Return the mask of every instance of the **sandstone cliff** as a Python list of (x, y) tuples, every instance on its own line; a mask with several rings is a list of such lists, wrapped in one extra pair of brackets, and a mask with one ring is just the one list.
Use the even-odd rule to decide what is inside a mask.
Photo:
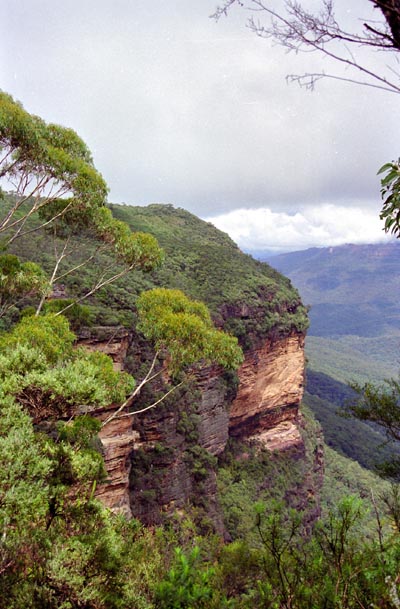
[[(163, 266), (151, 273), (132, 272), (84, 301), (92, 307), (87, 317), (74, 319), (74, 331), (81, 331), (81, 344), (110, 354), (117, 368), (127, 370), (139, 383), (146, 373), (152, 357), (152, 348), (135, 331), (136, 324), (135, 309), (137, 297), (144, 290), (159, 286), (181, 290), (194, 299), (202, 300), (209, 308), (215, 324), (238, 338), (247, 358), (237, 374), (228, 374), (216, 367), (197, 370), (194, 380), (182, 386), (154, 410), (114, 420), (102, 430), (101, 437), (108, 475), (107, 481), (96, 489), (98, 496), (113, 509), (138, 516), (148, 523), (161, 521), (164, 514), (190, 505), (210, 516), (218, 530), (222, 528), (216, 496), (216, 461), (221, 460), (230, 438), (266, 446), (272, 451), (290, 451), (299, 459), (304, 449), (299, 428), (298, 409), (302, 393), (304, 361), (303, 342), (308, 323), (307, 313), (290, 281), (272, 268), (243, 253), (226, 234), (182, 209), (167, 205), (136, 207), (128, 205), (111, 205), (113, 216), (129, 224), (132, 230), (151, 233), (166, 253)], [(93, 267), (101, 269), (115, 263), (106, 252), (96, 253), (97, 246), (87, 235), (76, 252), (76, 264), (83, 263), (79, 280), (66, 276), (64, 290), (56, 296), (84, 298), (93, 282)], [(37, 233), (29, 234), (28, 255), (34, 249), (38, 256), (35, 260), (47, 268), (52, 255), (51, 240), (37, 241)], [(145, 407), (167, 389), (167, 385), (154, 384), (143, 389), (135, 407)], [(115, 407), (111, 406), (94, 414), (103, 420), (109, 417)], [(95, 259), (89, 270), (83, 265), (88, 252), (92, 252)], [(82, 323), (95, 324), (94, 328), (82, 330)]]
[(303, 394), (305, 361), (304, 356), (304, 337), (298, 333), (275, 340), (265, 340), (259, 348), (255, 348), (247, 352), (245, 360), (239, 371), (240, 382), (237, 395), (231, 406), (229, 416), (229, 435), (243, 439), (258, 438), (271, 450), (283, 450), (301, 444), (301, 437), (296, 424), (298, 410)]
[[(291, 335), (259, 341), (257, 345), (247, 351), (237, 379), (214, 367), (203, 369), (196, 374), (196, 381), (179, 390), (172, 399), (147, 413), (116, 419), (104, 427), (100, 434), (109, 480), (98, 488), (97, 494), (110, 508), (138, 517), (146, 523), (160, 522), (163, 513), (182, 508), (189, 502), (201, 506), (207, 497), (207, 509), (219, 529), (213, 459), (222, 453), (230, 436), (242, 440), (259, 441), (269, 449), (302, 451), (303, 446), (298, 424), (298, 408), (302, 397), (304, 376), (304, 336), (295, 332)], [(116, 333), (92, 344), (99, 347), (114, 358), (119, 367), (125, 355), (137, 351), (137, 341), (131, 336), (131, 348), (127, 350), (127, 336), (123, 333)], [(111, 408), (103, 412), (99, 411), (98, 416), (103, 419), (112, 413)], [(139, 399), (138, 406), (147, 402), (148, 394)]]
[[(177, 390), (154, 410), (116, 420), (102, 430), (101, 435), (109, 478), (98, 490), (98, 494), (110, 507), (138, 516), (147, 523), (159, 522), (163, 515), (190, 505), (210, 516), (216, 527), (220, 528), (216, 495), (216, 464), (223, 454), (230, 438), (262, 445), (273, 451), (290, 451), (299, 457), (304, 449), (299, 428), (298, 411), (303, 389), (304, 358), (303, 345), (308, 318), (298, 294), (288, 280), (269, 266), (243, 254), (227, 235), (184, 210), (162, 205), (152, 205), (147, 207), (111, 206), (114, 216), (129, 223), (133, 230), (141, 230), (155, 235), (166, 254), (164, 265), (150, 276), (132, 274), (104, 294), (104, 305), (99, 304), (99, 326), (120, 318), (129, 329), (128, 335), (111, 329), (102, 336), (84, 336), (84, 342), (110, 354), (118, 367), (122, 367), (140, 381), (146, 373), (152, 357), (151, 347), (135, 331), (135, 304), (137, 295), (145, 289), (160, 285), (183, 290), (186, 294), (207, 304), (216, 325), (238, 337), (245, 354), (245, 362), (236, 375), (214, 367), (197, 370), (194, 379)], [(143, 389), (134, 408), (146, 407), (169, 386), (157, 383)], [(98, 412), (98, 417), (105, 418), (113, 411), (111, 406), (108, 412)]]

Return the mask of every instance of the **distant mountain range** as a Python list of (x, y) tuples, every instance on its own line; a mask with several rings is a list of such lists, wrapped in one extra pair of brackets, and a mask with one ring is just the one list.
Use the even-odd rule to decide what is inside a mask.
[(309, 336), (336, 337), (346, 335), (355, 335), (361, 337), (378, 337), (384, 335), (400, 334), (400, 309), (399, 305), (400, 283), (400, 243), (394, 242), (387, 244), (361, 245), (348, 245), (326, 248), (316, 248), (264, 258), (272, 266), (290, 278), (299, 291), (305, 304), (311, 305), (310, 316), (311, 324)]
[[(272, 256), (259, 257), (290, 278), (293, 284), (299, 291), (305, 304), (310, 305), (310, 325), (306, 346), (308, 362), (308, 382), (304, 401), (313, 411), (322, 424), (327, 442), (337, 450), (369, 467), (383, 441), (378, 429), (372, 429), (363, 423), (343, 419), (337, 415), (337, 410), (350, 395), (344, 384), (354, 380), (362, 383), (368, 380), (379, 383), (385, 378), (397, 376), (400, 365), (400, 242), (391, 242), (385, 244), (363, 245), (347, 245), (325, 248), (316, 248)], [(387, 458), (389, 453), (385, 453), (382, 457)]]

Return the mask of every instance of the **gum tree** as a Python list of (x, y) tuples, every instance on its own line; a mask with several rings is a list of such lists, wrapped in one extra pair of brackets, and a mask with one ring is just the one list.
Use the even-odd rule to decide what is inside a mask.
[[(133, 233), (126, 224), (113, 218), (110, 211), (106, 206), (107, 186), (99, 172), (95, 169), (91, 155), (86, 145), (73, 130), (47, 123), (40, 118), (29, 113), (8, 94), (0, 91), (0, 231), (3, 241), (3, 247), (12, 244), (16, 239), (40, 230), (47, 230), (53, 241), (54, 263), (48, 281), (48, 290), (35, 290), (42, 295), (37, 310), (38, 315), (49, 292), (55, 284), (81, 269), (84, 265), (93, 263), (97, 254), (106, 250), (113, 254), (112, 263), (98, 272), (84, 295), (78, 298), (77, 303), (135, 269), (150, 271), (162, 262), (162, 253), (155, 238), (145, 233)], [(76, 235), (86, 235), (95, 239), (98, 247), (77, 265), (70, 261), (78, 246)]]
[[(10, 243), (28, 232), (50, 224), (54, 219), (73, 209), (78, 212), (98, 208), (105, 204), (107, 193), (106, 183), (95, 168), (88, 148), (73, 130), (52, 124), (47, 124), (40, 118), (29, 113), (8, 94), (0, 91), (0, 184), (2, 191), (0, 230), (6, 243)], [(52, 215), (42, 220), (34, 227), (28, 227), (28, 220), (33, 216), (37, 219), (39, 212), (61, 198), (65, 204)], [(3, 191), (12, 191), (12, 196), (6, 200)]]

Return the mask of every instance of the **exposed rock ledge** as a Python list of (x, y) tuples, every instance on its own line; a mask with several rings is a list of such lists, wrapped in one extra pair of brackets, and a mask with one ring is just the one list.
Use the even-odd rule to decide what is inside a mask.
[[(303, 447), (301, 436), (297, 426), (298, 408), (303, 395), (304, 372), (304, 335), (294, 334), (285, 338), (265, 341), (260, 348), (247, 352), (245, 360), (239, 371), (239, 386), (237, 395), (230, 406), (226, 401), (225, 391), (218, 386), (218, 377), (214, 369), (204, 370), (197, 382), (202, 395), (197, 410), (199, 417), (199, 444), (213, 455), (220, 454), (224, 449), (229, 435), (244, 440), (257, 440), (271, 450), (285, 451), (290, 450), (300, 451)], [(191, 491), (190, 475), (182, 461), (185, 440), (177, 434), (178, 412), (167, 413), (155, 410), (149, 412), (148, 417), (126, 417), (113, 421), (102, 430), (100, 435), (103, 445), (108, 478), (107, 482), (98, 488), (97, 495), (110, 509), (130, 515), (134, 512), (136, 516), (152, 520), (148, 505), (140, 507), (140, 497), (144, 491), (140, 487), (129, 488), (129, 475), (133, 456), (139, 448), (151, 452), (156, 441), (170, 448), (164, 474), (158, 472), (157, 503), (154, 509), (168, 511), (182, 507), (188, 499)], [(121, 355), (117, 347), (118, 340), (116, 336), (101, 347), (116, 360), (118, 365), (121, 361)], [(97, 413), (103, 419), (111, 414), (113, 409)], [(120, 342), (121, 350), (126, 353), (126, 336)], [(179, 484), (172, 484), (172, 478), (178, 473)]]
[(248, 439), (258, 441), (270, 451), (281, 451), (303, 450), (303, 440), (298, 427), (297, 421), (284, 421), (272, 428), (266, 430)]
[[(279, 449), (281, 436), (282, 448), (286, 447), (288, 434), (292, 436), (294, 441), (296, 421), (299, 406), (303, 395), (305, 358), (304, 351), (304, 335), (295, 334), (288, 337), (273, 341), (266, 341), (261, 348), (248, 352), (239, 372), (240, 383), (237, 396), (233, 402), (230, 411), (229, 432), (231, 436), (242, 438), (251, 438), (255, 436), (263, 436), (274, 449)], [(286, 426), (281, 425), (285, 422)]]

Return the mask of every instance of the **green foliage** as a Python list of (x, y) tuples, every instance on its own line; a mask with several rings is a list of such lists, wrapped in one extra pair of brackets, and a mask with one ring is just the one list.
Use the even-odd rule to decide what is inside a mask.
[(12, 609), (23, 607), (34, 609), (86, 608), (91, 609), (128, 609), (132, 607), (151, 609), (152, 588), (163, 569), (163, 540), (144, 530), (134, 520), (130, 523), (113, 516), (92, 498), (94, 481), (100, 479), (103, 474), (101, 457), (93, 448), (93, 435), (98, 429), (98, 423), (85, 417), (64, 425), (55, 441), (35, 434), (30, 419), (10, 397), (0, 399), (0, 529), (2, 537), (0, 549), (0, 606)]
[[(193, 477), (195, 482), (200, 482), (208, 478), (211, 469), (215, 468), (216, 462), (216, 458), (212, 456), (209, 452), (197, 444), (192, 444), (185, 452), (184, 458), (189, 467), (190, 473)], [(204, 501), (207, 498), (203, 497)]]
[(342, 455), (354, 460), (369, 470), (376, 471), (384, 461), (395, 459), (400, 453), (399, 447), (389, 445), (383, 431), (377, 426), (372, 426), (353, 418), (344, 417), (340, 412), (341, 406), (321, 398), (317, 395), (312, 395), (306, 392), (303, 399), (303, 404), (310, 408), (322, 427), (326, 444)]
[(72, 299), (52, 299), (44, 303), (43, 310), (45, 314), (52, 313), (59, 313), (65, 309), (64, 316), (68, 319), (71, 329), (75, 332), (84, 327), (90, 327), (93, 323), (95, 313), (91, 307), (78, 304)]
[(303, 401), (313, 412), (323, 428), (325, 442), (341, 454), (357, 461), (364, 467), (374, 470), (380, 462), (391, 460), (400, 454), (400, 446), (388, 444), (385, 434), (380, 426), (368, 424), (353, 418), (344, 417), (341, 411), (349, 402), (354, 401), (356, 394), (349, 386), (339, 382), (324, 374), (307, 369), (307, 377), (306, 390)]
[(11, 397), (5, 397), (0, 389), (0, 532), (1, 536), (0, 557), (0, 573), (11, 569), (20, 561), (25, 560), (21, 552), (25, 544), (35, 546), (38, 535), (38, 528), (42, 525), (47, 513), (47, 499), (49, 488), (47, 480), (51, 469), (51, 462), (42, 452), (36, 441), (30, 417), (17, 405)]
[(93, 498), (94, 484), (104, 476), (102, 458), (96, 449), (95, 436), (99, 427), (99, 422), (84, 416), (71, 421), (59, 423), (53, 437), (35, 433), (31, 419), (12, 398), (0, 395), (0, 608), (17, 609), (24, 607), (35, 609), (85, 608), (90, 609), (127, 609), (134, 606), (143, 609), (151, 609), (152, 588), (163, 570), (163, 559), (166, 555), (163, 538), (143, 529), (134, 521), (128, 523), (122, 518), (114, 517)]
[(320, 492), (322, 513), (322, 519), (340, 503), (343, 498), (350, 495), (362, 500), (363, 521), (360, 530), (360, 534), (365, 540), (375, 538), (377, 527), (375, 507), (378, 511), (386, 533), (390, 532), (390, 519), (387, 513), (387, 508), (383, 498), (390, 495), (390, 484), (371, 471), (363, 468), (357, 462), (345, 457), (326, 445), (324, 453), (325, 467), (323, 484)]
[(4, 315), (8, 309), (25, 296), (35, 294), (45, 294), (49, 289), (49, 281), (43, 269), (37, 264), (33, 262), (21, 262), (17, 256), (10, 254), (4, 254), (0, 256), (0, 316)]
[(213, 594), (211, 583), (214, 570), (210, 567), (205, 570), (199, 569), (199, 548), (195, 547), (187, 557), (180, 548), (176, 548), (175, 553), (175, 564), (170, 570), (166, 578), (157, 585), (156, 592), (156, 601), (155, 605), (157, 609), (207, 609), (211, 607), (211, 601)]
[[(400, 552), (399, 535), (378, 519), (378, 537), (364, 521), (364, 504), (357, 498), (342, 498), (324, 489), (323, 517), (312, 531), (319, 501), (313, 495), (313, 469), (320, 442), (316, 425), (304, 433), (306, 457), (295, 461), (291, 455), (273, 455), (259, 445), (232, 445), (221, 459), (218, 481), (226, 527), (234, 542), (224, 546), (215, 536), (199, 537), (196, 527), (176, 518), (175, 529), (145, 530), (136, 522), (113, 516), (93, 498), (96, 486), (105, 476), (97, 435), (100, 423), (85, 414), (97, 406), (123, 402), (133, 388), (132, 377), (114, 371), (111, 360), (102, 354), (74, 348), (75, 338), (60, 311), (67, 305), (73, 328), (94, 323), (89, 309), (73, 305), (73, 299), (47, 302), (44, 316), (25, 316), (0, 338), (0, 607), (36, 609), (259, 609), (345, 609), (398, 605), (398, 568)], [(261, 336), (276, 337), (307, 329), (307, 314), (291, 284), (272, 269), (241, 254), (227, 236), (183, 211), (164, 206), (131, 209), (113, 207), (116, 218), (103, 205), (107, 191), (83, 142), (71, 131), (44, 122), (28, 114), (6, 94), (0, 94), (0, 144), (4, 158), (0, 172), (19, 189), (18, 196), (3, 196), (3, 228), (9, 239), (50, 220), (55, 231), (59, 268), (70, 297), (82, 298), (100, 288), (94, 310), (98, 320), (131, 324), (136, 303), (142, 331), (159, 349), (168, 351), (173, 371), (201, 360), (236, 369), (242, 358), (237, 339), (216, 330), (206, 306), (181, 294), (180, 289), (208, 302), (217, 325), (231, 330), (246, 348)], [(182, 447), (181, 464), (189, 470), (198, 505), (206, 506), (205, 487), (217, 460), (198, 445), (199, 433), (195, 394), (187, 389), (185, 409), (174, 418), (181, 445), (172, 448), (156, 443), (151, 454), (136, 450), (130, 478), (140, 489), (144, 506), (158, 501), (157, 475)], [(40, 267), (8, 254), (0, 257), (2, 303), (46, 292), (46, 278)], [(359, 470), (349, 473), (336, 457), (331, 459), (329, 479), (341, 479), (365, 494), (370, 481)], [(45, 270), (51, 270), (51, 246), (36, 232), (20, 246), (27, 261), (40, 252)], [(398, 530), (400, 501), (397, 490), (376, 503), (377, 513), (385, 503)], [(28, 176), (43, 182), (31, 200), (21, 187)], [(111, 286), (108, 281), (123, 276), (128, 267), (151, 272), (147, 276), (135, 275)], [(162, 254), (154, 237), (159, 237), (169, 256), (164, 267), (158, 269)], [(235, 375), (228, 372), (222, 382), (235, 391)], [(94, 263), (93, 267), (81, 266), (83, 250)], [(80, 269), (79, 280), (69, 276), (69, 267)], [(112, 250), (119, 262), (111, 275), (103, 274), (113, 267)], [(72, 243), (81, 247), (70, 247), (71, 265), (65, 263), (67, 248)], [(52, 185), (58, 198), (44, 196)], [(164, 408), (175, 407), (175, 393)], [(324, 400), (330, 391), (329, 384), (324, 386)], [(146, 401), (146, 389), (139, 398)]]
[(306, 342), (306, 354), (309, 368), (316, 372), (323, 373), (334, 379), (346, 384), (352, 381), (363, 383), (369, 380), (373, 382), (380, 382), (389, 375), (396, 375), (398, 370), (397, 358), (398, 348), (398, 337), (396, 333), (392, 337), (382, 336), (374, 339), (348, 335), (336, 338), (328, 338), (312, 336), (308, 336)]
[[(133, 271), (126, 276), (126, 263), (119, 256), (116, 264), (112, 243), (101, 238), (101, 231), (94, 230), (94, 222), (73, 233), (57, 226), (57, 232), (70, 238), (69, 255), (61, 260), (57, 275), (63, 275), (73, 268), (79, 268), (78, 273), (67, 274), (55, 282), (63, 282), (68, 298), (88, 298), (95, 314), (94, 324), (102, 325), (134, 324), (132, 317), (137, 297), (141, 292), (160, 286), (181, 290), (194, 299), (203, 301), (209, 308), (216, 325), (237, 336), (245, 349), (261, 336), (277, 336), (304, 330), (308, 323), (306, 312), (290, 282), (268, 266), (244, 255), (230, 239), (210, 224), (202, 221), (186, 211), (165, 205), (153, 205), (141, 207), (111, 205), (110, 209), (116, 220), (126, 222), (134, 233), (146, 234), (146, 238), (156, 238), (165, 253), (163, 265), (146, 274)], [(17, 253), (26, 259), (39, 260), (50, 277), (54, 268), (54, 245), (48, 235), (44, 236), (41, 232), (32, 232), (28, 239), (19, 239)], [(147, 257), (145, 242), (143, 246), (143, 261), (149, 258), (156, 262), (161, 252), (154, 249), (151, 241)], [(96, 285), (121, 274), (121, 278), (103, 286), (93, 295), (87, 296)], [(105, 208), (100, 208), (91, 215), (97, 216), (107, 224), (109, 217)], [(64, 237), (55, 241), (58, 251), (62, 253), (65, 241)], [(13, 198), (7, 194), (5, 203), (12, 208)], [(232, 323), (232, 319), (238, 319), (239, 332)], [(107, 231), (104, 227), (103, 237), (107, 239)], [(134, 254), (137, 245), (132, 244)], [(90, 263), (82, 264), (91, 257)], [(137, 260), (142, 260), (139, 252)], [(134, 268), (141, 269), (137, 263)]]
[[(304, 497), (302, 488), (304, 477), (308, 476), (311, 485), (314, 454), (318, 440), (318, 434), (308, 426), (307, 452), (300, 460), (296, 460), (290, 455), (272, 453), (261, 446), (250, 446), (231, 440), (221, 459), (217, 473), (219, 499), (224, 516), (224, 523), (233, 540), (240, 539), (255, 547), (259, 546), (259, 537), (254, 525), (255, 520), (253, 506), (258, 503), (266, 507), (266, 511), (271, 510), (278, 504), (284, 506), (284, 513), (293, 508), (306, 512), (305, 516), (313, 518), (317, 506), (315, 502), (316, 497)], [(314, 484), (319, 484), (315, 478)]]
[[(12, 208), (8, 210), (0, 221), (0, 231), (7, 230), (11, 239), (19, 235), (28, 217), (55, 199), (62, 197), (69, 197), (68, 204), (79, 209), (94, 208), (104, 204), (107, 193), (107, 187), (101, 176), (95, 169), (88, 149), (74, 131), (52, 124), (48, 125), (41, 119), (28, 113), (19, 103), (14, 101), (10, 95), (0, 91), (0, 146), (2, 150), (2, 161), (0, 169), (3, 182), (16, 191), (18, 198)], [(22, 204), (29, 201), (29, 210), (21, 216), (19, 212)]]
[(371, 421), (382, 425), (391, 439), (400, 440), (400, 407), (399, 403), (400, 395), (400, 382), (395, 379), (388, 379), (384, 385), (378, 386), (368, 383), (362, 386), (358, 385), (353, 385), (353, 389), (358, 393), (359, 400), (354, 403), (349, 405), (350, 412), (363, 420)]
[(233, 606), (243, 609), (306, 609), (313, 607), (323, 607), (335, 609), (354, 609), (358, 607), (377, 606), (396, 607), (396, 599), (399, 591), (396, 579), (400, 546), (398, 536), (390, 533), (375, 533), (372, 539), (365, 540), (362, 534), (363, 510), (358, 499), (353, 497), (346, 497), (338, 502), (314, 528), (312, 532), (304, 527), (303, 514), (297, 510), (287, 510), (280, 501), (266, 505), (260, 502), (254, 506), (255, 524), (259, 540), (259, 547), (249, 547), (248, 541), (236, 541), (221, 552), (218, 565), (219, 584), (227, 597), (233, 600)]
[(148, 338), (153, 341), (157, 350), (166, 350), (170, 357), (170, 369), (175, 372), (185, 366), (189, 366), (200, 360), (210, 363), (215, 362), (227, 368), (237, 368), (242, 361), (242, 353), (236, 338), (228, 335), (214, 328), (207, 307), (202, 303), (190, 300), (181, 291), (160, 288), (141, 293), (137, 301), (137, 306), (139, 317), (138, 329)]
[(140, 291), (161, 285), (169, 288), (182, 290), (192, 298), (206, 303), (215, 319), (224, 323), (235, 317), (242, 322), (241, 336), (228, 326), (224, 329), (232, 332), (243, 341), (244, 335), (257, 331), (266, 336), (272, 330), (277, 333), (287, 334), (296, 329), (302, 331), (307, 324), (306, 310), (301, 305), (298, 295), (288, 280), (268, 266), (242, 253), (226, 234), (182, 209), (175, 209), (169, 205), (150, 205), (146, 207), (118, 206), (113, 204), (111, 208), (114, 215), (128, 223), (132, 229), (148, 232), (155, 236), (165, 252), (166, 256), (163, 266), (152, 277), (153, 285), (140, 285)]
[[(86, 298), (134, 268), (149, 271), (160, 265), (163, 256), (155, 238), (148, 234), (138, 232), (132, 233), (127, 224), (114, 218), (109, 209), (105, 207), (107, 188), (103, 179), (94, 167), (88, 148), (73, 131), (56, 125), (47, 125), (43, 120), (28, 113), (7, 94), (0, 92), (0, 149), (2, 153), (0, 164), (0, 174), (3, 186), (8, 187), (13, 194), (2, 198), (2, 213), (0, 217), (0, 232), (5, 232), (5, 243), (11, 244), (16, 238), (44, 229), (52, 231), (54, 260), (50, 274), (49, 284), (39, 286), (33, 283), (33, 274), (38, 285), (38, 269), (28, 262), (23, 274), (19, 273), (14, 291), (31, 292), (35, 290), (43, 295), (37, 308), (40, 310), (51, 285), (75, 272), (93, 259), (93, 254), (77, 264), (66, 262), (74, 258), (77, 237), (88, 236), (104, 246), (123, 268), (112, 268), (116, 265), (102, 265), (95, 270), (96, 278), (80, 299)], [(25, 277), (25, 281), (31, 289), (25, 290), (20, 277)], [(15, 300), (6, 285), (8, 299)], [(3, 304), (0, 293), (0, 314)]]
[[(378, 386), (371, 383), (367, 383), (363, 385), (354, 384), (353, 388), (357, 393), (357, 399), (347, 404), (345, 408), (348, 413), (363, 421), (367, 421), (378, 424), (384, 431), (390, 441), (400, 442), (400, 382), (396, 379), (392, 378), (385, 381), (383, 385)], [(383, 471), (387, 476), (400, 480), (400, 457), (397, 456), (385, 465)]]
[(40, 419), (46, 416), (61, 416), (75, 408), (103, 406), (113, 402), (122, 402), (135, 384), (129, 374), (114, 371), (112, 361), (108, 356), (98, 352), (90, 353), (82, 349), (73, 349), (75, 337), (69, 329), (68, 322), (64, 317), (51, 314), (38, 317), (25, 317), (15, 326), (11, 332), (0, 336), (0, 374), (3, 390), (6, 394), (15, 396), (19, 402), (27, 406), (35, 417)]
[(67, 357), (71, 355), (73, 350), (74, 334), (70, 331), (68, 322), (64, 317), (53, 314), (50, 314), (38, 317), (33, 316), (25, 317), (8, 333), (0, 335), (0, 352), (11, 351), (21, 346), (28, 346), (36, 349), (42, 353), (48, 363), (54, 365), (63, 357)]
[(163, 254), (156, 239), (151, 234), (140, 232), (132, 232), (127, 223), (118, 220), (113, 217), (110, 209), (103, 207), (95, 211), (93, 219), (96, 233), (99, 238), (107, 243), (111, 243), (118, 259), (131, 267), (138, 267), (144, 271), (150, 271), (160, 265), (163, 259)]
[(381, 180), (381, 194), (383, 201), (382, 210), (379, 217), (385, 222), (385, 231), (390, 232), (399, 238), (400, 234), (400, 160), (396, 162), (387, 163), (380, 168), (377, 174), (386, 174)]

